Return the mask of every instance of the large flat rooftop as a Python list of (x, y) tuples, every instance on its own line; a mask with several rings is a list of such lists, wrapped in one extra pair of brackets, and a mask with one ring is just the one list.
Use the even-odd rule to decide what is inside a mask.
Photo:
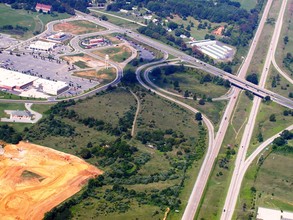
[(39, 78), (37, 77), (20, 73), (15, 71), (4, 69), (5, 68), (0, 68), (0, 85), (5, 86), (13, 87), (22, 86), (32, 82), (37, 79)]
[(281, 211), (282, 210), (271, 209), (267, 208), (259, 207), (257, 213), (257, 215), (256, 219), (259, 220), (293, 220), (293, 212)]

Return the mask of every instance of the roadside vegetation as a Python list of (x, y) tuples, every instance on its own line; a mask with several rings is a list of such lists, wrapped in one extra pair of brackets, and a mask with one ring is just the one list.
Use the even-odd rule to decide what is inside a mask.
[(276, 51), (276, 56), (275, 56), (277, 64), (281, 68), (289, 75), (293, 78), (293, 60), (292, 56), (293, 46), (293, 25), (292, 21), (293, 17), (292, 8), (290, 1), (288, 1), (288, 5), (287, 5), (283, 20), (284, 21), (281, 33)]
[(201, 70), (189, 67), (185, 67), (184, 65), (178, 66), (174, 66), (169, 66), (156, 68), (151, 72), (149, 76), (153, 83), (162, 88), (175, 93), (180, 94), (185, 97), (191, 97), (195, 100), (200, 99), (205, 99), (216, 98), (221, 96), (227, 93), (230, 87), (230, 83), (218, 77), (215, 77)]
[(268, 78), (266, 84), (266, 88), (272, 91), (285, 97), (293, 99), (293, 94), (292, 89), (293, 85), (278, 72), (272, 64), (269, 71), (269, 73)]
[(265, 24), (262, 32), (260, 36), (259, 41), (254, 54), (253, 55), (247, 72), (248, 76), (255, 76), (256, 80), (255, 79), (253, 83), (258, 84), (261, 75), (268, 50), (274, 30), (275, 26), (275, 22), (277, 19), (279, 11), (282, 1), (273, 1), (272, 6), (269, 12), (267, 20)]
[(204, 219), (215, 220), (219, 219), (223, 208), (231, 177), (233, 173), (234, 164), (236, 157), (238, 149), (242, 136), (244, 129), (244, 124), (247, 121), (252, 103), (252, 101), (242, 92), (237, 103), (237, 105), (234, 111), (225, 137), (221, 148), (219, 154), (217, 158), (205, 191), (202, 201), (201, 200), (199, 211), (197, 212), (196, 219)]
[(254, 219), (256, 216), (258, 206), (286, 211), (293, 211), (292, 200), (292, 196), (293, 196), (291, 188), (293, 183), (292, 173), (288, 171), (293, 169), (293, 145), (292, 143), (293, 133), (285, 130), (280, 137), (276, 138), (270, 146), (254, 161), (253, 161), (246, 174), (242, 185), (239, 198), (234, 215), (234, 219)]
[(293, 123), (293, 112), (289, 109), (279, 105), (275, 102), (269, 101), (270, 102), (265, 102), (261, 103), (258, 114), (256, 119), (255, 126), (252, 137), (250, 145), (247, 152), (248, 156), (254, 151), (259, 144), (268, 138), (284, 129)]

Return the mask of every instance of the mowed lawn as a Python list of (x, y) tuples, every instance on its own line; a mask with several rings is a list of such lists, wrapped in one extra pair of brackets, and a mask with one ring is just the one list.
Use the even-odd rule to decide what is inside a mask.
[[(41, 21), (43, 22), (43, 25), (45, 25), (49, 22), (55, 20), (62, 19), (70, 17), (70, 15), (66, 14), (55, 13), (55, 17), (49, 14), (42, 14), (40, 13), (23, 10), (16, 10), (9, 7), (4, 4), (0, 4), (0, 26), (7, 25), (11, 25), (14, 27), (17, 25), (22, 26), (28, 28), (28, 30), (23, 36), (19, 35), (12, 35), (18, 38), (25, 39), (32, 37), (34, 32), (39, 31), (39, 32), (43, 31)], [(6, 32), (4, 33), (10, 34), (10, 32)]]
[[(236, 211), (234, 214), (235, 219), (248, 219), (248, 214), (252, 212), (255, 217), (257, 209), (259, 206), (281, 210), (288, 211), (293, 211), (293, 206), (292, 202), (293, 194), (292, 188), (293, 180), (293, 173), (291, 172), (293, 168), (293, 154), (289, 154), (285, 155), (281, 153), (271, 153), (264, 161), (258, 172), (256, 162), (257, 161), (252, 162), (252, 166), (248, 170), (243, 181), (237, 206), (236, 207)], [(257, 193), (253, 194), (251, 190), (251, 187), (255, 187)], [(255, 198), (255, 209), (251, 209), (253, 201), (253, 198)], [(247, 206), (246, 211), (243, 211), (243, 206), (244, 202)]]

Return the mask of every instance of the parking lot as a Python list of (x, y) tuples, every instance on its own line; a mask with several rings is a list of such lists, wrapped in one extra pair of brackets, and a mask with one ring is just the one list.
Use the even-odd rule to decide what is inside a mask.
[(11, 55), (9, 52), (2, 52), (0, 55), (0, 66), (3, 68), (9, 69), (31, 75), (46, 79), (52, 80), (56, 80), (65, 82), (71, 87), (68, 91), (62, 94), (62, 96), (70, 96), (82, 93), (85, 90), (87, 90), (99, 84), (98, 82), (85, 79), (77, 77), (71, 75), (73, 71), (72, 66), (67, 64), (67, 62), (57, 58), (53, 59), (44, 58), (36, 53), (33, 54), (29, 53), (18, 53), (18, 55), (14, 54)]

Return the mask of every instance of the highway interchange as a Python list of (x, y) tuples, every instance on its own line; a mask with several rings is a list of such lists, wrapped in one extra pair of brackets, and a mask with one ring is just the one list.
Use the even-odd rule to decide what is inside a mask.
[[(149, 72), (158, 66), (167, 65), (168, 54), (173, 55), (183, 62), (225, 79), (228, 79), (232, 85), (237, 85), (232, 88), (228, 97), (229, 101), (224, 113), (217, 133), (215, 135), (214, 126), (210, 120), (203, 114), (203, 120), (208, 130), (209, 139), (207, 152), (197, 178), (182, 218), (184, 220), (193, 219), (199, 206), (203, 193), (222, 144), (224, 138), (241, 89), (248, 90), (258, 95), (253, 99), (253, 106), (243, 136), (236, 160), (234, 172), (231, 180), (229, 189), (223, 209), (222, 213), (221, 220), (228, 220), (232, 219), (242, 181), (246, 170), (259, 153), (277, 137), (279, 133), (265, 141), (245, 160), (255, 122), (256, 117), (262, 97), (270, 96), (271, 100), (276, 102), (281, 105), (293, 109), (293, 101), (289, 99), (264, 88), (269, 68), (272, 63), (281, 75), (282, 75), (292, 84), (292, 79), (284, 72), (279, 68), (275, 60), (275, 53), (282, 26), (284, 13), (287, 4), (287, 0), (283, 1), (270, 46), (263, 69), (259, 85), (255, 85), (245, 80), (245, 76), (257, 46), (273, 0), (268, 0), (258, 27), (248, 53), (244, 60), (238, 75), (233, 75), (226, 72), (175, 49), (171, 47), (127, 29), (125, 29), (87, 14), (77, 12), (76, 20), (84, 19), (92, 22), (109, 29), (98, 33), (102, 34), (117, 33), (126, 34), (140, 42), (162, 51), (164, 54), (164, 59), (146, 64), (137, 68), (136, 73), (139, 83), (147, 89), (149, 89), (162, 97), (171, 101), (185, 108), (194, 113), (198, 112), (198, 110), (177, 99), (171, 94), (169, 94), (154, 85), (148, 77)], [(117, 69), (117, 75), (114, 81), (108, 84), (70, 99), (81, 99), (92, 95), (103, 90), (107, 89), (109, 85), (115, 86), (119, 83), (123, 74), (123, 67), (111, 61), (110, 64)], [(97, 35), (97, 33), (92, 33), (79, 36), (75, 36), (70, 43), (76, 52), (80, 52), (87, 53), (87, 51), (81, 48), (78, 43), (80, 38)], [(30, 103), (52, 103), (61, 101), (63, 100), (52, 99), (48, 100), (31, 100)], [(47, 25), (47, 31), (52, 31), (53, 25), (61, 21), (54, 21)], [(9, 100), (1, 99), (0, 102), (25, 102), (25, 100)], [(35, 39), (43, 35), (43, 33), (33, 38)], [(293, 126), (288, 126), (288, 130), (293, 129)], [(97, 59), (104, 59), (95, 55)], [(31, 39), (25, 42), (19, 44), (28, 43)], [(16, 45), (10, 50), (20, 45)]]

